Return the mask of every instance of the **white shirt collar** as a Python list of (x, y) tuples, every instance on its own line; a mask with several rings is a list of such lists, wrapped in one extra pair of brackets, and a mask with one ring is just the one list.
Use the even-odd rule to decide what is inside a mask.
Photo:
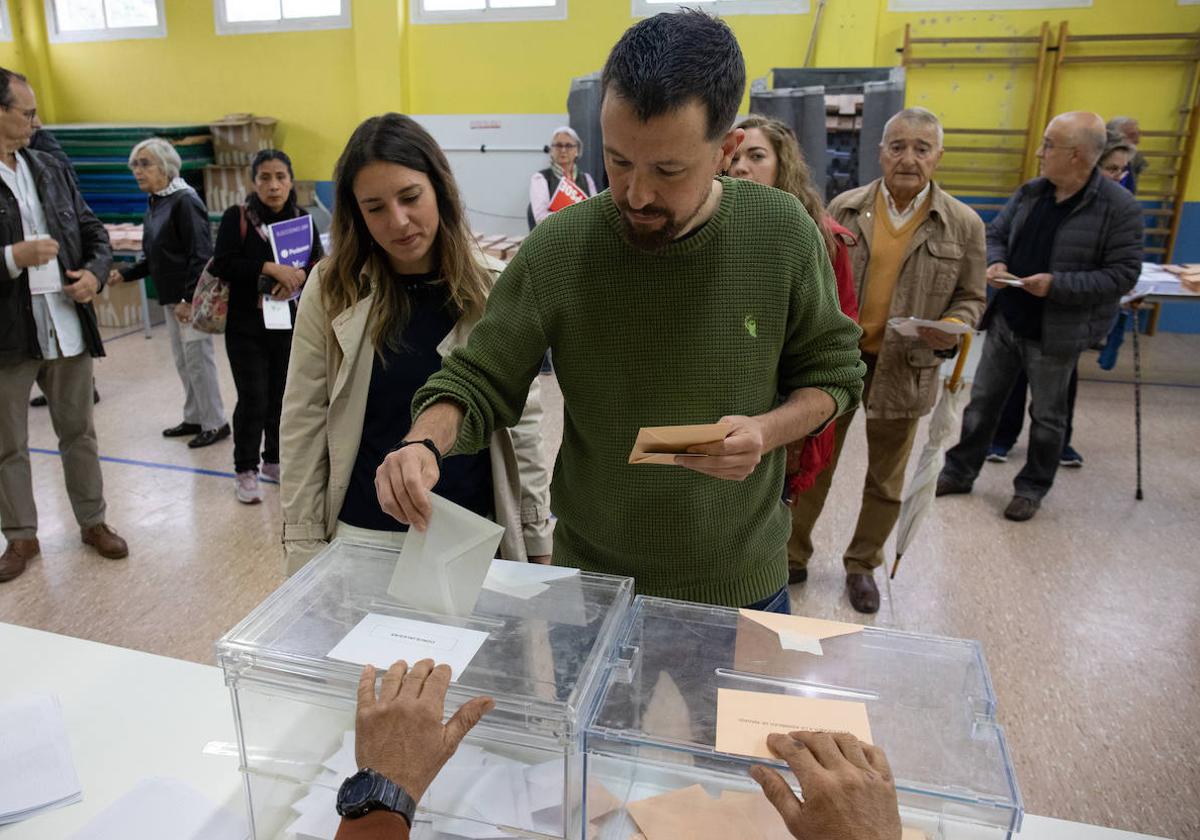
[(887, 186), (885, 181), (881, 181), (881, 186), (885, 196), (885, 200), (890, 219), (893, 225), (898, 227), (908, 221), (918, 209), (922, 207), (931, 190), (932, 181), (927, 182), (926, 186), (916, 195), (903, 211), (898, 210), (894, 199)]

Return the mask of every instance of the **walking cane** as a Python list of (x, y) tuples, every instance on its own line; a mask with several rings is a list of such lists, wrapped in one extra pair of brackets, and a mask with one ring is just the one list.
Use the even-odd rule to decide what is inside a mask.
[(1140, 392), (1141, 382), (1140, 354), (1138, 314), (1135, 308), (1132, 339), (1134, 358), (1135, 413), (1136, 461), (1136, 500), (1143, 500), (1142, 471), (1142, 434), (1141, 411), (1141, 396)]

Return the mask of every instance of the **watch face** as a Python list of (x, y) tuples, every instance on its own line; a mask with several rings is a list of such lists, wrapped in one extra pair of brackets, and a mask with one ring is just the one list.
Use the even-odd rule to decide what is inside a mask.
[(344, 815), (349, 815), (363, 808), (370, 799), (374, 789), (374, 781), (371, 776), (363, 771), (358, 772), (344, 781), (339, 791), (338, 798), (338, 811)]

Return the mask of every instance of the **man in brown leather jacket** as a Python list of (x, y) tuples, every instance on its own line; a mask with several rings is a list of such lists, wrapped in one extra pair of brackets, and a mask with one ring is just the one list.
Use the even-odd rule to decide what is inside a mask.
[[(866, 415), (868, 467), (857, 528), (843, 558), (850, 604), (861, 613), (877, 612), (880, 598), (872, 573), (883, 561), (883, 547), (898, 518), (905, 470), (920, 417), (929, 412), (937, 400), (940, 365), (956, 348), (957, 336), (925, 327), (918, 338), (907, 338), (888, 326), (889, 319), (914, 317), (934, 321), (950, 321), (974, 327), (985, 307), (985, 226), (975, 211), (943, 191), (931, 178), (942, 154), (942, 128), (935, 115), (920, 107), (897, 113), (886, 125), (879, 155), (884, 177), (836, 197), (829, 207), (830, 214), (853, 233), (859, 244), (852, 252), (853, 273), (860, 306), (861, 350), (867, 367), (862, 404)], [(794, 504), (789, 549), (789, 582), (804, 582), (814, 549), (810, 535), (823, 506), (853, 414), (837, 419), (834, 462)]]

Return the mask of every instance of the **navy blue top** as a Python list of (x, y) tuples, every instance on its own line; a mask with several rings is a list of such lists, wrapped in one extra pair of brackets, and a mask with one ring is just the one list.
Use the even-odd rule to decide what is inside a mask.
[[(458, 313), (450, 300), (448, 286), (434, 274), (393, 276), (384, 282), (402, 283), (407, 287), (410, 315), (396, 348), (386, 346), (374, 356), (361, 440), (339, 520), (356, 527), (385, 531), (406, 531), (408, 527), (383, 512), (379, 506), (374, 482), (377, 469), (391, 449), (404, 438), (411, 425), (411, 405), (415, 393), (442, 364), (436, 348), (456, 324)], [(478, 453), (447, 458), (443, 461), (440, 478), (433, 492), (480, 515), (491, 516), (495, 513), (490, 455), (486, 448)]]
[[(1054, 242), (1058, 228), (1080, 202), (1085, 190), (1081, 189), (1062, 202), (1056, 202), (1054, 186), (1049, 183), (1043, 194), (1034, 206), (1015, 237), (1007, 263), (1008, 272), (1017, 277), (1027, 277), (1037, 273), (1050, 272)], [(1040, 340), (1042, 335), (1042, 320), (1045, 298), (1037, 297), (1018, 287), (1007, 287), (998, 293), (997, 305), (1015, 334), (1029, 340)]]

